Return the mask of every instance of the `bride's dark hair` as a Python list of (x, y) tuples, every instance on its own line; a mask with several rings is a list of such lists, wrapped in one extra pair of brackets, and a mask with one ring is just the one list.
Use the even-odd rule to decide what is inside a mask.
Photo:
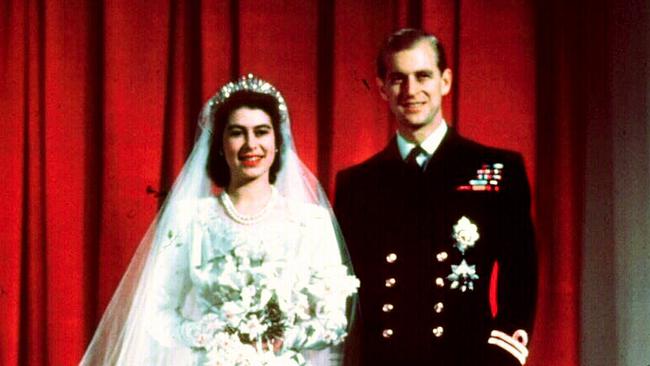
[[(210, 178), (215, 184), (221, 187), (227, 187), (230, 182), (230, 170), (223, 154), (223, 136), (228, 119), (232, 112), (242, 107), (260, 109), (269, 115), (273, 128), (275, 143), (277, 151), (282, 151), (283, 140), (279, 125), (280, 121), (280, 117), (279, 104), (276, 98), (270, 95), (248, 91), (237, 91), (230, 96), (221, 106), (214, 111), (214, 124), (210, 151), (207, 163), (207, 171)], [(274, 183), (281, 166), (281, 162), (282, 158), (280, 153), (277, 153), (269, 171), (269, 179), (270, 183)]]

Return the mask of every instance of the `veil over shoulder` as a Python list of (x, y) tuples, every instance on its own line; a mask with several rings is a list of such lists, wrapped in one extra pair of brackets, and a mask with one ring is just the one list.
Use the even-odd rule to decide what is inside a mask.
[[(317, 180), (299, 159), (294, 145), (287, 106), (280, 92), (267, 82), (249, 74), (225, 85), (204, 106), (200, 114), (198, 134), (193, 149), (156, 217), (143, 238), (107, 308), (79, 365), (195, 365), (210, 364), (207, 356), (195, 347), (179, 342), (185, 336), (181, 322), (199, 317), (205, 305), (194, 283), (209, 283), (197, 278), (206, 265), (216, 265), (201, 260), (201, 256), (211, 255), (215, 252), (224, 253), (231, 249), (233, 235), (228, 225), (219, 226), (220, 217), (226, 215), (227, 206), (219, 203), (206, 168), (210, 154), (214, 123), (214, 111), (236, 92), (250, 91), (271, 96), (277, 100), (280, 113), (280, 131), (283, 141), (277, 156), (283, 161), (273, 187), (278, 198), (269, 209), (274, 210), (258, 232), (271, 238), (277, 232), (283, 242), (298, 246), (297, 250), (308, 255), (330, 259), (352, 274), (352, 268), (344, 242), (326, 195)], [(314, 351), (304, 351), (304, 357), (314, 366), (342, 364), (342, 362), (327, 351), (328, 347), (314, 347)], [(327, 319), (342, 324), (352, 324), (354, 301), (354, 297), (347, 299), (342, 319)], [(306, 334), (286, 334), (285, 341), (309, 343), (314, 332), (311, 328)], [(288, 235), (292, 227), (305, 231), (302, 240), (287, 241), (282, 235)], [(205, 241), (205, 235), (212, 235), (210, 250), (196, 246)], [(286, 266), (293, 266), (292, 261), (288, 260)], [(319, 353), (318, 348), (327, 350)]]

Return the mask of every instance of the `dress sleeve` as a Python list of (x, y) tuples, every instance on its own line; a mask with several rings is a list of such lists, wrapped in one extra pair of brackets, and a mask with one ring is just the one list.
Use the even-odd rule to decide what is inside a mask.
[(170, 347), (189, 346), (182, 335), (182, 326), (186, 319), (182, 316), (181, 311), (188, 293), (192, 286), (189, 271), (189, 256), (192, 228), (195, 224), (190, 223), (180, 230), (170, 230), (166, 233), (156, 258), (152, 274), (153, 278), (150, 320), (148, 325), (151, 336), (164, 346)]
[(309, 241), (314, 249), (310, 251), (310, 262), (315, 268), (340, 265), (342, 261), (341, 256), (341, 248), (339, 242), (340, 239), (335, 231), (332, 216), (328, 210), (315, 206), (309, 214), (310, 219), (306, 226), (305, 240)]
[[(344, 269), (342, 265), (341, 251), (339, 241), (330, 212), (323, 208), (313, 206), (308, 208), (304, 225), (304, 232), (302, 236), (301, 245), (309, 249), (305, 254), (313, 270), (326, 272)], [(308, 336), (305, 328), (294, 342), (309, 350), (303, 353), (311, 364), (318, 365), (340, 365), (342, 361), (342, 354), (340, 345), (333, 346), (322, 339), (322, 334), (316, 332), (315, 336)], [(346, 311), (346, 297), (341, 297), (332, 302), (333, 308), (328, 312), (333, 315), (326, 321), (334, 323), (340, 332), (344, 332), (347, 326)], [(327, 324), (330, 329), (332, 324)]]
[[(488, 341), (490, 352), (494, 359), (492, 365), (524, 365), (529, 352), (527, 347), (530, 342), (535, 311), (537, 288), (537, 260), (532, 222), (530, 211), (530, 193), (522, 158), (518, 155), (514, 162), (510, 163), (508, 180), (503, 192), (504, 200), (501, 208), (503, 245), (498, 253), (497, 292), (498, 309)], [(504, 170), (504, 178), (508, 172)]]

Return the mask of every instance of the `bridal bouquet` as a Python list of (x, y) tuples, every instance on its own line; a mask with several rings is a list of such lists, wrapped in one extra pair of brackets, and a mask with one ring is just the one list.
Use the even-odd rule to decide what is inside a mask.
[(201, 296), (210, 312), (206, 315), (210, 340), (205, 346), (210, 365), (261, 365), (284, 365), (299, 366), (307, 365), (300, 352), (306, 348), (317, 349), (340, 343), (346, 335), (347, 320), (346, 315), (346, 299), (355, 293), (359, 285), (358, 279), (348, 274), (346, 267), (340, 264), (315, 268), (299, 258), (289, 261), (278, 257), (275, 251), (262, 243), (253, 246), (249, 243), (236, 246), (223, 255), (211, 260), (212, 271), (216, 279), (212, 284), (204, 289)]

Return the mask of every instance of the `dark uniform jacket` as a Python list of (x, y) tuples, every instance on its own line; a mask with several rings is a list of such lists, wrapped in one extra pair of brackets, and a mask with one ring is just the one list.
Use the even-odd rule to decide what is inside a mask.
[[(423, 171), (408, 165), (401, 159), (395, 139), (382, 151), (365, 162), (340, 172), (337, 178), (335, 210), (350, 253), (355, 272), (361, 281), (356, 327), (360, 342), (352, 339), (346, 352), (351, 352), (366, 365), (521, 365), (527, 355), (526, 338), (531, 336), (536, 297), (536, 257), (530, 211), (530, 194), (522, 159), (519, 154), (487, 147), (461, 137), (451, 128)], [(497, 309), (491, 308), (490, 288), (496, 296)]]

